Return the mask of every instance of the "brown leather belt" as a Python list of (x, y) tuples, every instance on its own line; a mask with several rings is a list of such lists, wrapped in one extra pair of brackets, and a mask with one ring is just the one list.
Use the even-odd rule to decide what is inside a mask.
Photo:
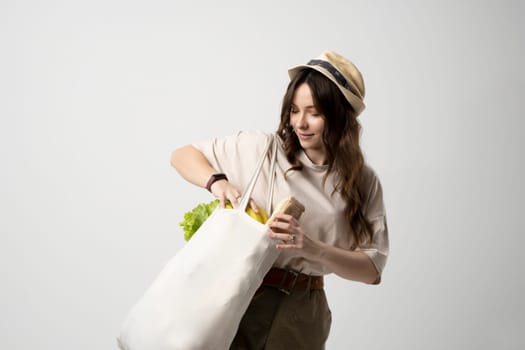
[(286, 269), (275, 268), (271, 268), (264, 278), (261, 286), (266, 286), (273, 287), (278, 289), (286, 294), (290, 294), (292, 290), (322, 289), (324, 286), (323, 276), (313, 276)]

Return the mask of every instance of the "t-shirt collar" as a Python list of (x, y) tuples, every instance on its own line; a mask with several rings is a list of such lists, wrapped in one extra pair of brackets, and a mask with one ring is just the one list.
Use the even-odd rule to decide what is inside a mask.
[(303, 164), (303, 165), (316, 171), (321, 171), (319, 172), (325, 171), (329, 168), (327, 164), (320, 165), (314, 164), (302, 149), (298, 154), (298, 158)]

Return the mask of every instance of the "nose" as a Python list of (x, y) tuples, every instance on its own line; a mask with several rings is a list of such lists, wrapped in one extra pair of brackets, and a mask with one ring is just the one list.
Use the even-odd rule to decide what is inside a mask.
[(303, 112), (297, 114), (296, 119), (295, 128), (300, 129), (304, 129), (308, 127), (306, 116), (307, 115)]

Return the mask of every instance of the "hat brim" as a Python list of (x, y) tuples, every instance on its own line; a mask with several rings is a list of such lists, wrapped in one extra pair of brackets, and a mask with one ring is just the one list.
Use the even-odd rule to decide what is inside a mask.
[(288, 72), (289, 77), (292, 79), (300, 72), (305, 69), (312, 69), (318, 71), (334, 83), (342, 93), (355, 111), (357, 116), (364, 110), (366, 106), (362, 100), (350, 91), (339, 84), (335, 78), (325, 69), (321, 66), (299, 65), (289, 69)]

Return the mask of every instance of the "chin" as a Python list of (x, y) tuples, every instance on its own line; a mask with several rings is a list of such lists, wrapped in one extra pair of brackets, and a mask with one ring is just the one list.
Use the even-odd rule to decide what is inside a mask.
[(312, 141), (299, 141), (300, 144), (302, 148), (306, 150), (307, 149), (312, 150), (319, 149), (320, 147), (318, 142)]

